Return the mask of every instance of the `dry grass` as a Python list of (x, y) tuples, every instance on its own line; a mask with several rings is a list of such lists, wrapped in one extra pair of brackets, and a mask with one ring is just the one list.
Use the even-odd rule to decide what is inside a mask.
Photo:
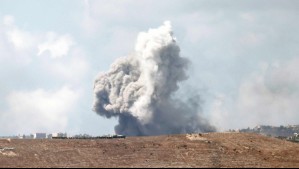
[(0, 152), (0, 167), (299, 167), (299, 144), (283, 141), (254, 134), (234, 133), (212, 133), (210, 134), (177, 135), (171, 136), (143, 137), (130, 137), (126, 139), (104, 140), (11, 140), (11, 142), (0, 140), (0, 147), (14, 147), (14, 150)]

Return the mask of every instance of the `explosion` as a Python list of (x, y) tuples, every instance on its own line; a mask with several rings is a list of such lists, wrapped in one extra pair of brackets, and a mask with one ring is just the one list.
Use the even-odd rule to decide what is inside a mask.
[(132, 55), (117, 59), (111, 66), (110, 70), (106, 73), (101, 73), (96, 79), (94, 85), (94, 90), (95, 96), (93, 109), (98, 114), (107, 118), (118, 117), (119, 123), (115, 128), (115, 133), (131, 136), (174, 134), (215, 131), (215, 128), (209, 124), (207, 120), (200, 116), (199, 112), (199, 102), (198, 97), (190, 98), (188, 102), (184, 102), (182, 99), (174, 98), (175, 92), (179, 90), (179, 82), (189, 79), (186, 73), (189, 62), (187, 59), (180, 56), (180, 49), (173, 34), (170, 22), (166, 22), (157, 29), (151, 29), (147, 32), (141, 32), (138, 36), (135, 50)]

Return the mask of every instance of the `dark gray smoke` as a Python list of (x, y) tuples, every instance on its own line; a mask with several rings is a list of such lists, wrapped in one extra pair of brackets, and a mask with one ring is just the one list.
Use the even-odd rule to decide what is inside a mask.
[(94, 104), (94, 111), (100, 115), (108, 118), (115, 117), (119, 117), (119, 123), (115, 128), (115, 133), (131, 136), (171, 134), (176, 134), (198, 132), (210, 132), (216, 130), (206, 120), (199, 115), (199, 102), (198, 98), (192, 98), (187, 102), (181, 101), (184, 99), (174, 99), (173, 94), (179, 89), (178, 83), (187, 79), (186, 71), (188, 66), (188, 60), (180, 56), (180, 49), (173, 35), (170, 22), (165, 22), (162, 26), (156, 29), (150, 29), (147, 33), (143, 32), (139, 34), (134, 52), (131, 56), (120, 58), (113, 63), (109, 71), (98, 76), (95, 81), (94, 88), (95, 97)]

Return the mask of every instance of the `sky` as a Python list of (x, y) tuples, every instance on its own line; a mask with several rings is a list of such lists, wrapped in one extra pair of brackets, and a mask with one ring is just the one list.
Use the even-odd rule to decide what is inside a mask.
[(26, 134), (38, 132), (67, 132), (71, 134), (83, 133), (98, 135), (114, 133), (114, 127), (117, 123), (117, 119), (106, 119), (97, 115), (92, 111), (93, 99), (93, 85), (95, 77), (101, 72), (107, 71), (115, 59), (128, 55), (133, 51), (138, 33), (146, 31), (151, 28), (159, 27), (166, 20), (172, 23), (173, 30), (181, 50), (181, 55), (190, 60), (189, 79), (181, 84), (181, 89), (177, 94), (183, 97), (194, 90), (200, 94), (202, 111), (207, 119), (221, 131), (232, 129), (252, 127), (259, 125), (286, 125), (299, 124), (299, 73), (299, 1), (291, 0), (274, 0), (270, 1), (260, 0), (246, 0), (242, 1), (222, 0), (167, 0), (163, 1), (153, 0), (134, 1), (130, 0), (117, 1), (113, 0), (5, 0), (0, 1), (0, 135), (7, 135)]

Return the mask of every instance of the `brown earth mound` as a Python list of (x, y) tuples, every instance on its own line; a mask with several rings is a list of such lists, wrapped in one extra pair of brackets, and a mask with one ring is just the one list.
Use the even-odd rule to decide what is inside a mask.
[(131, 137), (124, 139), (102, 140), (13, 140), (9, 141), (5, 140), (0, 140), (0, 167), (294, 167), (299, 168), (299, 144), (284, 141), (255, 134), (233, 133), (211, 133), (207, 134), (177, 135), (150, 137)]

